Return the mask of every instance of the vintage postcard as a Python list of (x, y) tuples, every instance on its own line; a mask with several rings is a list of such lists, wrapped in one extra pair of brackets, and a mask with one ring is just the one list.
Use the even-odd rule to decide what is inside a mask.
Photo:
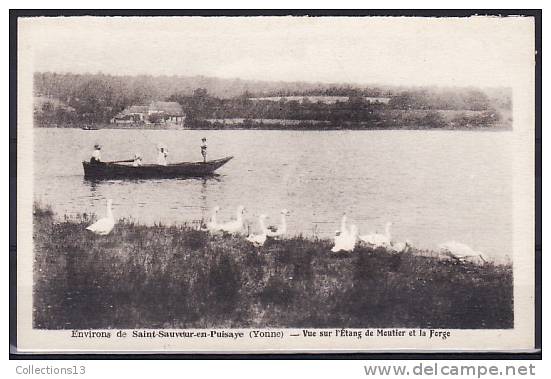
[(144, 352), (229, 353), (535, 351), (534, 141), (535, 137), (535, 19), (528, 16), (414, 17), (261, 16), (253, 17), (140, 17), (73, 16), (69, 17), (17, 17), (17, 348), (19, 352)]

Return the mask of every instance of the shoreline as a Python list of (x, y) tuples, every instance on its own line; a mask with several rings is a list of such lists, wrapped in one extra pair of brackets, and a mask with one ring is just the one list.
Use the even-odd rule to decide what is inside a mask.
[[(470, 128), (459, 128), (445, 127), (433, 128), (411, 127), (382, 127), (328, 128), (304, 127), (303, 128), (282, 126), (275, 126), (271, 124), (260, 127), (186, 127), (138, 125), (132, 126), (96, 125), (97, 129), (87, 130), (82, 130), (92, 132), (102, 130), (155, 130), (178, 131), (187, 131), (191, 130), (204, 131), (217, 131), (221, 130), (226, 131), (240, 131), (244, 130), (259, 131), (307, 131), (320, 132), (325, 131), (329, 132), (334, 131), (450, 131), (495, 132), (509, 132), (513, 130), (511, 126), (494, 126)], [(36, 129), (82, 129), (82, 126), (75, 125), (69, 126), (61, 126), (44, 125), (40, 126), (35, 126)]]
[(34, 256), (34, 328), (43, 329), (148, 328), (311, 327), (412, 328), (504, 329), (513, 327), (513, 292), (512, 265), (489, 263), (479, 265), (442, 260), (419, 251), (398, 253), (358, 246), (350, 253), (331, 253), (332, 240), (297, 236), (268, 241), (263, 247), (255, 247), (246, 241), (244, 236), (210, 234), (191, 225), (147, 226), (125, 220), (118, 220), (113, 231), (108, 236), (96, 236), (85, 229), (96, 217), (84, 214), (58, 222), (50, 208), (34, 205)]

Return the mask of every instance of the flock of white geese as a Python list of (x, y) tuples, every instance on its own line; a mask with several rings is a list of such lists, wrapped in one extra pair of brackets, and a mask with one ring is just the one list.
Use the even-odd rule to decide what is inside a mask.
[[(330, 251), (335, 252), (352, 252), (359, 243), (374, 249), (382, 248), (395, 253), (403, 253), (411, 250), (413, 245), (407, 240), (399, 242), (392, 239), (391, 232), (392, 222), (386, 222), (384, 234), (376, 232), (360, 236), (356, 225), (347, 226), (347, 217), (345, 213), (341, 219), (339, 230), (335, 231), (334, 245)], [(488, 259), (482, 252), (477, 251), (462, 243), (454, 241), (450, 241), (438, 245), (440, 257), (464, 262), (468, 261), (479, 264), (487, 263)], [(245, 239), (257, 247), (263, 246), (268, 238), (278, 238), (287, 234), (287, 224), (286, 217), (291, 214), (287, 209), (283, 209), (280, 213), (281, 220), (278, 226), (266, 226), (268, 216), (262, 213), (258, 218), (260, 234), (249, 234)], [(221, 207), (215, 206), (210, 219), (202, 228), (214, 234), (218, 233), (241, 234), (245, 232), (245, 225), (244, 214), (246, 210), (241, 204), (237, 209), (235, 219), (225, 222), (219, 222), (217, 217)], [(85, 229), (99, 235), (108, 235), (113, 230), (115, 222), (112, 210), (112, 200), (108, 198), (106, 216), (100, 219)]]

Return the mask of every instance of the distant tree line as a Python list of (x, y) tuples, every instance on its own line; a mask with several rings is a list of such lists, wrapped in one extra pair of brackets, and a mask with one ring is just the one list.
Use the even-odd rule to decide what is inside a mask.
[[(187, 123), (192, 126), (197, 125), (203, 120), (208, 119), (222, 120), (227, 119), (257, 120), (244, 125), (259, 126), (263, 119), (299, 120), (304, 121), (330, 121), (325, 127), (334, 128), (339, 123), (348, 122), (363, 124), (367, 126), (394, 127), (417, 125), (433, 128), (449, 126), (466, 127), (476, 127), (495, 123), (501, 120), (499, 112), (491, 106), (489, 98), (480, 91), (471, 90), (461, 93), (446, 92), (441, 96), (425, 91), (414, 91), (404, 92), (392, 97), (388, 103), (366, 101), (364, 94), (356, 92), (345, 101), (337, 101), (333, 103), (313, 102), (305, 97), (302, 101), (288, 100), (283, 97), (278, 101), (268, 100), (251, 100), (252, 95), (248, 93), (229, 99), (220, 99), (209, 95), (205, 89), (197, 89), (192, 95), (178, 94), (170, 96), (167, 100), (179, 102), (187, 112)], [(446, 118), (439, 111), (466, 111)], [(408, 112), (414, 109), (421, 112)], [(471, 112), (480, 112), (475, 115)], [(316, 124), (319, 128), (322, 124)]]
[(389, 107), (395, 109), (421, 109), (428, 110), (432, 109), (445, 110), (458, 110), (485, 111), (491, 109), (490, 98), (483, 92), (476, 89), (467, 89), (465, 90), (443, 90), (439, 91), (417, 90), (404, 91), (392, 97), (389, 103)]
[(251, 100), (251, 94), (246, 93), (241, 96), (229, 99), (221, 99), (209, 95), (205, 89), (198, 89), (190, 96), (183, 94), (176, 94), (169, 97), (168, 101), (178, 101), (186, 111), (187, 122), (205, 119), (230, 119), (234, 118), (253, 119), (270, 119), (336, 121), (367, 121), (373, 119), (375, 110), (385, 109), (385, 104), (379, 103), (370, 103), (358, 97), (350, 97), (348, 101), (326, 104), (322, 102), (311, 102), (306, 98), (302, 101), (282, 99), (278, 101), (264, 100)]
[[(392, 115), (395, 110), (420, 110), (426, 112), (417, 114), (414, 120), (405, 120), (409, 122), (423, 122), (434, 127), (449, 125), (449, 120), (444, 119), (436, 110), (485, 112), (486, 116), (462, 122), (463, 126), (498, 121), (499, 115), (497, 107), (511, 107), (510, 92), (495, 90), (489, 94), (474, 88), (440, 89), (435, 88), (409, 89), (395, 87), (381, 88), (354, 87), (347, 85), (327, 85), (313, 84), (301, 86), (295, 83), (287, 83), (257, 82), (197, 77), (141, 76), (116, 76), (100, 74), (73, 74), (35, 73), (34, 78), (34, 90), (36, 98), (42, 99), (41, 103), (35, 102), (35, 120), (40, 124), (105, 123), (128, 106), (148, 103), (154, 100), (175, 101), (181, 104), (186, 115), (186, 125), (204, 125), (203, 121), (209, 119), (271, 119), (317, 121), (328, 121), (332, 123), (351, 122), (375, 125), (389, 125), (404, 122), (407, 112)], [(318, 101), (285, 99), (286, 96), (342, 96), (348, 100), (329, 103)], [(366, 97), (390, 97), (389, 103), (369, 102)], [(251, 99), (270, 96), (282, 97), (279, 101)], [(241, 92), (229, 90), (233, 83)], [(466, 114), (461, 117), (468, 119), (471, 115)], [(206, 86), (191, 87), (202, 84)]]
[(341, 85), (333, 84), (335, 85), (321, 86), (314, 88), (298, 90), (294, 89), (281, 89), (274, 91), (263, 92), (257, 93), (258, 96), (262, 97), (279, 96), (277, 97), (300, 96), (353, 96), (376, 97), (390, 97), (394, 94), (400, 91), (397, 87), (382, 88), (376, 87), (360, 87), (349, 85)]

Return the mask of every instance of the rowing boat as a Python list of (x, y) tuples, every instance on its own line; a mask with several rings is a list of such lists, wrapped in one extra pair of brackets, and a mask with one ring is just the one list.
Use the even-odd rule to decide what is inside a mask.
[(184, 162), (165, 165), (145, 164), (138, 166), (133, 166), (130, 164), (124, 164), (112, 162), (92, 163), (85, 161), (82, 162), (84, 170), (84, 177), (88, 179), (150, 179), (173, 178), (200, 177), (210, 175), (234, 157), (230, 156), (225, 158), (203, 162)]

